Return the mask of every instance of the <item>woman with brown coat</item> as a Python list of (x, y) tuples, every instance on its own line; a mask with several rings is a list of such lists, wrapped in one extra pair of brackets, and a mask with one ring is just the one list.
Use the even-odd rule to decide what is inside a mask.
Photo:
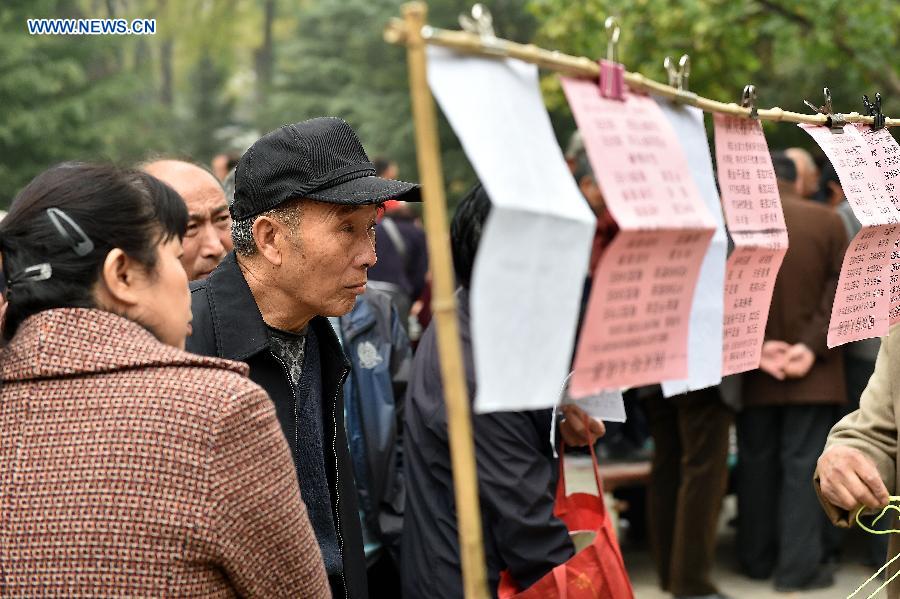
[(178, 260), (188, 215), (177, 193), (147, 174), (104, 166), (67, 164), (43, 172), (18, 195), (0, 228), (4, 278), (8, 285), (8, 303), (3, 330), (7, 344), (0, 357), (0, 596), (329, 597), (330, 593), (321, 557), (302, 501), (289, 452), (267, 394), (246, 378), (246, 365), (184, 353), (183, 349), (191, 318), (187, 278)]

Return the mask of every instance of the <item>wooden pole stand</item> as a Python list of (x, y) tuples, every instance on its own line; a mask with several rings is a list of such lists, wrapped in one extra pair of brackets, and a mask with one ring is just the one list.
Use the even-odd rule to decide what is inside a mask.
[(402, 9), (407, 32), (406, 45), (419, 174), (422, 187), (424, 220), (432, 270), (434, 318), (437, 329), (437, 337), (446, 407), (449, 443), (452, 463), (462, 572), (465, 599), (485, 599), (489, 597), (486, 576), (474, 444), (469, 403), (457, 320), (446, 202), (441, 163), (435, 106), (427, 82), (426, 45), (420, 31), (426, 22), (427, 8), (421, 1), (404, 4)]

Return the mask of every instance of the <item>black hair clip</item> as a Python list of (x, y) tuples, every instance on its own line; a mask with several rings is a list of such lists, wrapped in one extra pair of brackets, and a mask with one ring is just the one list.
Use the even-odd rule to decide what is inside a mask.
[[(78, 224), (64, 212), (57, 208), (53, 207), (46, 210), (51, 222), (54, 226), (59, 234), (71, 245), (73, 250), (78, 256), (83, 257), (93, 251), (94, 245), (92, 241)], [(78, 239), (72, 237), (63, 224), (63, 221), (70, 226), (74, 231)]]
[(874, 103), (870, 102), (867, 95), (862, 96), (864, 105), (866, 106), (867, 115), (873, 117), (873, 123), (871, 127), (872, 132), (884, 128), (886, 119), (882, 112), (882, 99), (880, 93), (876, 93)]
[(52, 275), (52, 266), (48, 263), (41, 263), (35, 265), (29, 266), (10, 278), (6, 283), (8, 291), (12, 292), (14, 286), (28, 282), (37, 282), (50, 279)]

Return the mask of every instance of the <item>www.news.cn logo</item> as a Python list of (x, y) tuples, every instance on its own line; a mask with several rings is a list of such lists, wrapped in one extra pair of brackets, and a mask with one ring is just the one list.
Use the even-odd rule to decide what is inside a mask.
[(134, 19), (130, 21), (126, 19), (27, 19), (28, 32), (32, 35), (154, 35), (156, 31), (156, 19)]

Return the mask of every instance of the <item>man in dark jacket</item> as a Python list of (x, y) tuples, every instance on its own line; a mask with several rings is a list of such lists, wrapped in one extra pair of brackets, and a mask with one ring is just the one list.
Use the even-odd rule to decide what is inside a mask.
[(269, 393), (293, 455), (303, 498), (318, 541), (334, 597), (356, 599), (367, 598), (366, 571), (352, 466), (345, 431), (341, 388), (349, 366), (327, 317), (346, 314), (365, 290), (368, 269), (375, 261), (374, 229), (377, 204), (394, 197), (418, 200), (417, 185), (378, 178), (353, 130), (338, 118), (320, 118), (285, 126), (261, 138), (243, 155), (236, 169), (232, 233), (235, 249), (207, 279), (192, 285), (193, 335), (187, 340), (188, 351), (247, 362), (251, 378)]
[[(472, 416), (488, 584), (492, 595), (496, 596), (501, 571), (508, 570), (519, 588), (526, 588), (572, 556), (574, 549), (565, 525), (553, 515), (557, 466), (549, 441), (553, 410), (491, 413)], [(415, 357), (404, 409), (404, 477), (408, 489), (403, 531), (401, 568), (404, 597), (459, 598), (463, 596), (453, 481), (447, 432), (447, 421), (434, 322), (423, 335)], [(469, 321), (469, 282), (483, 225), (490, 209), (490, 201), (484, 189), (478, 186), (460, 202), (451, 229), (454, 265), (461, 288), (457, 292), (459, 326), (469, 397), (474, 399), (476, 386)], [(580, 439), (571, 428), (584, 414), (575, 408), (560, 428), (567, 444), (580, 444), (602, 433), (602, 425), (595, 421), (589, 434), (579, 427)]]
[(827, 348), (828, 325), (847, 242), (842, 220), (833, 210), (800, 197), (794, 191), (797, 173), (792, 161), (782, 153), (774, 152), (772, 157), (790, 243), (775, 283), (767, 323), (760, 368), (742, 375), (742, 408), (736, 421), (739, 460), (736, 481), (738, 504), (738, 556), (743, 572), (752, 578), (763, 579), (773, 576), (776, 589), (784, 593), (823, 588), (833, 585), (832, 573), (819, 565), (823, 556), (823, 523), (814, 489), (810, 482), (830, 429), (834, 423), (835, 407), (846, 403), (842, 348)]

